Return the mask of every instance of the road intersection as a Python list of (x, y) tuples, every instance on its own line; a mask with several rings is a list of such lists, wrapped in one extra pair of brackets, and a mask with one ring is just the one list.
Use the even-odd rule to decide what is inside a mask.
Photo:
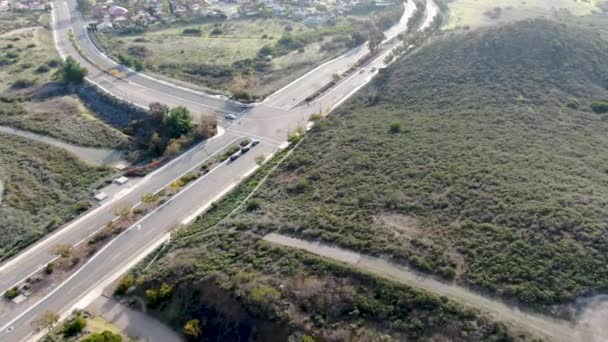
[[(143, 107), (152, 102), (162, 102), (172, 107), (180, 105), (186, 106), (197, 115), (214, 114), (221, 118), (226, 112), (237, 115), (237, 120), (220, 122), (222, 133), (193, 147), (166, 165), (142, 179), (119, 198), (115, 198), (42, 240), (0, 266), (0, 290), (10, 288), (39, 270), (54, 258), (52, 250), (56, 244), (80, 244), (116, 217), (115, 208), (139, 205), (143, 195), (159, 191), (176, 179), (197, 167), (243, 137), (258, 139), (262, 142), (246, 154), (234, 161), (221, 163), (204, 176), (191, 183), (168, 201), (142, 218), (101, 249), (65, 281), (58, 285), (36, 302), (27, 300), (8, 312), (0, 313), (0, 341), (34, 340), (37, 336), (32, 331), (31, 323), (42, 312), (53, 311), (65, 314), (75, 308), (85, 306), (98, 296), (102, 288), (114, 280), (166, 240), (172, 229), (210, 205), (257, 168), (256, 157), (262, 154), (268, 156), (276, 152), (287, 140), (289, 134), (299, 127), (305, 127), (310, 115), (335, 108), (372, 79), (380, 68), (384, 67), (384, 59), (397, 44), (387, 44), (376, 57), (367, 64), (364, 71), (352, 73), (308, 105), (293, 107), (332, 79), (334, 73), (342, 73), (355, 64), (367, 49), (363, 46), (318, 67), (271, 96), (264, 102), (248, 107), (218, 96), (206, 94), (180, 87), (139, 74), (118, 65), (101, 53), (90, 40), (86, 31), (86, 24), (77, 13), (74, 0), (55, 0), (53, 4), (53, 32), (56, 45), (62, 57), (71, 56), (89, 70), (88, 80), (114, 96)], [(437, 11), (435, 4), (428, 0), (425, 22), (431, 22)], [(408, 19), (415, 13), (416, 5), (411, 0), (406, 3), (404, 16)], [(108, 71), (113, 69), (119, 71), (123, 76), (117, 78)], [(70, 39), (71, 34), (79, 50)]]

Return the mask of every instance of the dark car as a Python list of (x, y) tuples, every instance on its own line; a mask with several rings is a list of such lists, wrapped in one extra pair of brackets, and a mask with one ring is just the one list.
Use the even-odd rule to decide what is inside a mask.
[(235, 152), (237, 153), (232, 154), (229, 158), (230, 161), (234, 161), (235, 160), (240, 156), (240, 152)]
[(253, 140), (251, 144), (251, 146), (255, 146), (259, 144), (261, 142), (258, 140)]

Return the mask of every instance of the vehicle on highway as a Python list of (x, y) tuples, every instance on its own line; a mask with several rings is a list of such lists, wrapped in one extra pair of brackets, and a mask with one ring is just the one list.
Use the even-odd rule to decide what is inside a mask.
[(236, 116), (233, 114), (226, 114), (223, 116), (227, 119), (232, 120), (236, 119)]
[(240, 151), (235, 152), (237, 153), (232, 154), (229, 158), (230, 161), (233, 161), (237, 159), (240, 155), (241, 154)]
[(370, 70), (370, 72), (375, 72), (377, 70), (376, 67), (372, 67)]
[(253, 140), (251, 143), (251, 145), (252, 147), (257, 145), (261, 142), (258, 140)]
[(364, 73), (365, 72), (365, 68), (362, 68), (360, 71), (360, 73)]

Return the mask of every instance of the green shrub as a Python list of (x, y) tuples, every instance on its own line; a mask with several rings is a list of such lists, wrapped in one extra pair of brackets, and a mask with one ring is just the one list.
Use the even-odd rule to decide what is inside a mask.
[(156, 288), (149, 289), (145, 291), (145, 295), (147, 300), (147, 303), (150, 308), (155, 308), (160, 304), (170, 299), (174, 291), (174, 286), (163, 283), (160, 288), (154, 289)]
[(117, 295), (122, 295), (126, 293), (128, 289), (135, 285), (135, 279), (133, 275), (129, 274), (121, 278), (117, 287), (116, 288), (114, 293)]
[(185, 28), (187, 29), (183, 29), (182, 34), (185, 35), (194, 35), (199, 36), (203, 33), (202, 32), (200, 28)]
[(63, 335), (66, 337), (72, 337), (77, 335), (81, 333), (86, 325), (87, 324), (86, 319), (80, 316), (78, 316), (71, 321), (65, 323), (63, 327)]
[(63, 81), (67, 83), (82, 83), (88, 72), (88, 70), (75, 61), (72, 57), (68, 57), (63, 63), (61, 72)]
[(591, 109), (596, 113), (600, 114), (607, 113), (608, 111), (608, 101), (595, 101), (591, 103)]
[(402, 128), (401, 129), (401, 124), (397, 122), (394, 122), (390, 124), (389, 129), (389, 133), (393, 134), (397, 134), (401, 132)]
[(49, 71), (51, 69), (46, 65), (43, 64), (39, 66), (35, 69), (35, 72), (40, 73), (45, 73)]
[(257, 199), (251, 199), (247, 202), (246, 206), (246, 210), (249, 211), (255, 211), (260, 209), (261, 207), (261, 202)]
[(8, 299), (12, 299), (16, 297), (20, 294), (20, 292), (17, 287), (14, 287), (9, 289), (4, 292), (4, 297)]
[(35, 85), (35, 80), (31, 79), (17, 79), (12, 83), (11, 88), (16, 89), (22, 89), (31, 87), (31, 86)]
[(307, 190), (311, 187), (310, 183), (307, 179), (303, 178), (302, 178), (297, 181), (296, 182), (291, 184), (287, 187), (287, 191), (291, 193), (297, 194), (301, 194)]
[(95, 333), (88, 336), (82, 339), (80, 342), (122, 342), (122, 339), (120, 335), (113, 333), (109, 331), (104, 331), (101, 333)]
[(201, 337), (202, 333), (201, 324), (200, 326), (200, 321), (195, 319), (194, 319), (187, 321), (183, 328), (183, 332), (185, 336), (189, 338), (198, 339)]
[(45, 273), (48, 274), (52, 274), (54, 270), (54, 264), (53, 262), (49, 262), (45, 267)]
[(579, 104), (578, 101), (574, 100), (570, 101), (566, 104), (567, 109), (568, 108), (573, 109), (577, 109), (579, 108)]

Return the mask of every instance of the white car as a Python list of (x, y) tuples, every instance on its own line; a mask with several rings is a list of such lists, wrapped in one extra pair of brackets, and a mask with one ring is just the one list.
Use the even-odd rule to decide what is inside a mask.
[(224, 118), (225, 117), (227, 119), (232, 120), (236, 119), (236, 116), (233, 114), (225, 114)]

